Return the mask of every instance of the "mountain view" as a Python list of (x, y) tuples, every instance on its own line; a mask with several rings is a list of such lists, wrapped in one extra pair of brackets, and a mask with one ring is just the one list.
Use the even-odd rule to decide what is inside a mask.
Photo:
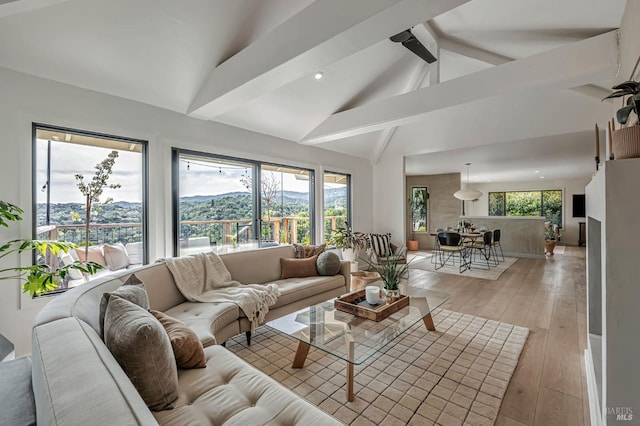
[[(253, 212), (251, 196), (249, 192), (231, 192), (217, 195), (199, 195), (180, 198), (180, 222), (198, 221), (247, 220), (251, 219)], [(58, 238), (77, 243), (84, 241), (84, 212), (83, 205), (79, 203), (59, 203), (50, 205), (50, 223), (59, 226), (74, 225), (73, 229), (60, 229)], [(142, 220), (142, 203), (136, 203), (116, 201), (102, 206), (92, 214), (91, 225), (118, 224), (140, 224)], [(309, 217), (309, 193), (284, 190), (279, 192), (277, 197), (270, 203), (271, 219), (285, 217)], [(120, 226), (110, 227), (100, 226), (92, 227), (90, 241), (97, 243), (133, 242), (142, 240), (142, 226)], [(346, 188), (333, 188), (325, 190), (325, 216), (346, 216), (346, 208), (343, 204), (346, 197)], [(224, 237), (221, 224), (181, 226), (181, 237), (209, 236), (210, 240), (222, 244)], [(297, 222), (298, 242), (309, 238), (309, 220), (301, 220)], [(46, 225), (46, 204), (40, 203), (37, 207), (37, 224)], [(81, 221), (74, 220), (72, 212), (80, 215)], [(231, 232), (236, 233), (239, 229), (237, 223)], [(246, 222), (242, 222), (240, 226), (246, 226)], [(263, 234), (270, 234), (263, 229)], [(328, 221), (325, 228), (331, 225)], [(263, 210), (266, 208), (263, 200)]]

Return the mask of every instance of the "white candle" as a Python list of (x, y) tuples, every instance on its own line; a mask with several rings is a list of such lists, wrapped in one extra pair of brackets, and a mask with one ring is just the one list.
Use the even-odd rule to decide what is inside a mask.
[(374, 305), (379, 303), (380, 302), (379, 293), (380, 295), (380, 290), (378, 286), (366, 286), (365, 289), (365, 296), (367, 303)]

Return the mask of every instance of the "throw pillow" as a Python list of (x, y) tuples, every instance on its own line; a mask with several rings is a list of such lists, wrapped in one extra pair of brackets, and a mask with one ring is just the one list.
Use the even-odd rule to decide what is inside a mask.
[(99, 317), (100, 335), (104, 340), (104, 322), (105, 314), (109, 299), (112, 295), (116, 295), (129, 301), (143, 308), (143, 309), (148, 310), (150, 306), (148, 296), (144, 284), (133, 274), (124, 282), (122, 286), (110, 293), (104, 293), (101, 299), (99, 309)]
[(162, 312), (150, 309), (149, 311), (163, 326), (169, 337), (178, 368), (189, 369), (206, 367), (206, 359), (203, 346), (194, 331), (182, 322)]
[(309, 258), (320, 254), (325, 251), (326, 243), (318, 246), (312, 245), (307, 245), (293, 244), (294, 249), (295, 253), (294, 257), (299, 259), (304, 258)]
[(281, 268), (281, 279), (296, 278), (300, 278), (313, 276), (317, 276), (318, 274), (316, 267), (317, 256), (312, 256), (314, 257), (304, 259), (286, 258), (280, 258)]
[(88, 250), (88, 254), (85, 258), (85, 247), (79, 247), (75, 249), (79, 260), (83, 262), (85, 261), (89, 261), (97, 263), (105, 267), (107, 266), (106, 261), (104, 257), (102, 247), (100, 246), (89, 246)]
[[(71, 254), (67, 252), (68, 253), (62, 253), (60, 256), (60, 260), (64, 266), (67, 266), (74, 263), (75, 261), (71, 255)], [(68, 271), (69, 273), (69, 277), (75, 280), (84, 278), (81, 271), (74, 269), (70, 269)]]
[(105, 314), (105, 344), (125, 372), (144, 401), (151, 410), (158, 411), (173, 408), (173, 403), (178, 397), (178, 380), (176, 363), (168, 336), (161, 324), (147, 310), (116, 295), (112, 295), (109, 299)]
[(134, 243), (127, 243), (125, 246), (129, 259), (129, 263), (132, 265), (143, 264), (143, 246), (142, 242), (136, 242)]
[(391, 234), (387, 233), (388, 234), (370, 234), (370, 242), (371, 246), (375, 253), (379, 257), (383, 257), (390, 256), (394, 253), (392, 253), (390, 240)]
[(339, 256), (333, 252), (323, 252), (318, 256), (316, 264), (317, 268), (318, 274), (324, 276), (329, 276), (336, 275), (340, 270), (341, 265)]
[(106, 244), (103, 246), (104, 256), (107, 265), (109, 269), (113, 271), (126, 268), (129, 266), (129, 258), (125, 246), (120, 243), (113, 245)]

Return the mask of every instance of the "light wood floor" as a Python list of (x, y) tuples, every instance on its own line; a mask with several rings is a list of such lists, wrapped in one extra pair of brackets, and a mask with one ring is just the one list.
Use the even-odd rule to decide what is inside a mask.
[(442, 274), (419, 270), (411, 270), (410, 285), (419, 286), (452, 294), (452, 298), (442, 308), (470, 314), (530, 328), (530, 334), (516, 370), (505, 395), (496, 425), (589, 425), (589, 412), (584, 361), (584, 352), (586, 345), (585, 248), (566, 246), (565, 253), (542, 259), (520, 259), (495, 282), (468, 277), (464, 274), (456, 275)]

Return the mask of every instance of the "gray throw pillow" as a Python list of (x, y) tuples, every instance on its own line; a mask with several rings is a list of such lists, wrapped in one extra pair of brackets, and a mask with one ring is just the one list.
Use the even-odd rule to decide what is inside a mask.
[(174, 408), (173, 403), (178, 397), (178, 380), (176, 363), (169, 338), (164, 328), (156, 318), (143, 308), (116, 295), (110, 296), (105, 314), (105, 344), (125, 372), (144, 401), (151, 410), (158, 411)]
[(331, 252), (324, 252), (319, 255), (316, 263), (318, 274), (324, 276), (330, 276), (338, 274), (340, 270), (341, 265), (339, 256), (335, 253)]
[(100, 337), (104, 339), (104, 324), (105, 312), (111, 295), (116, 295), (129, 301), (143, 308), (144, 310), (148, 310), (150, 307), (149, 301), (144, 284), (133, 274), (124, 282), (122, 286), (110, 293), (104, 293), (101, 299), (99, 309), (99, 315)]

